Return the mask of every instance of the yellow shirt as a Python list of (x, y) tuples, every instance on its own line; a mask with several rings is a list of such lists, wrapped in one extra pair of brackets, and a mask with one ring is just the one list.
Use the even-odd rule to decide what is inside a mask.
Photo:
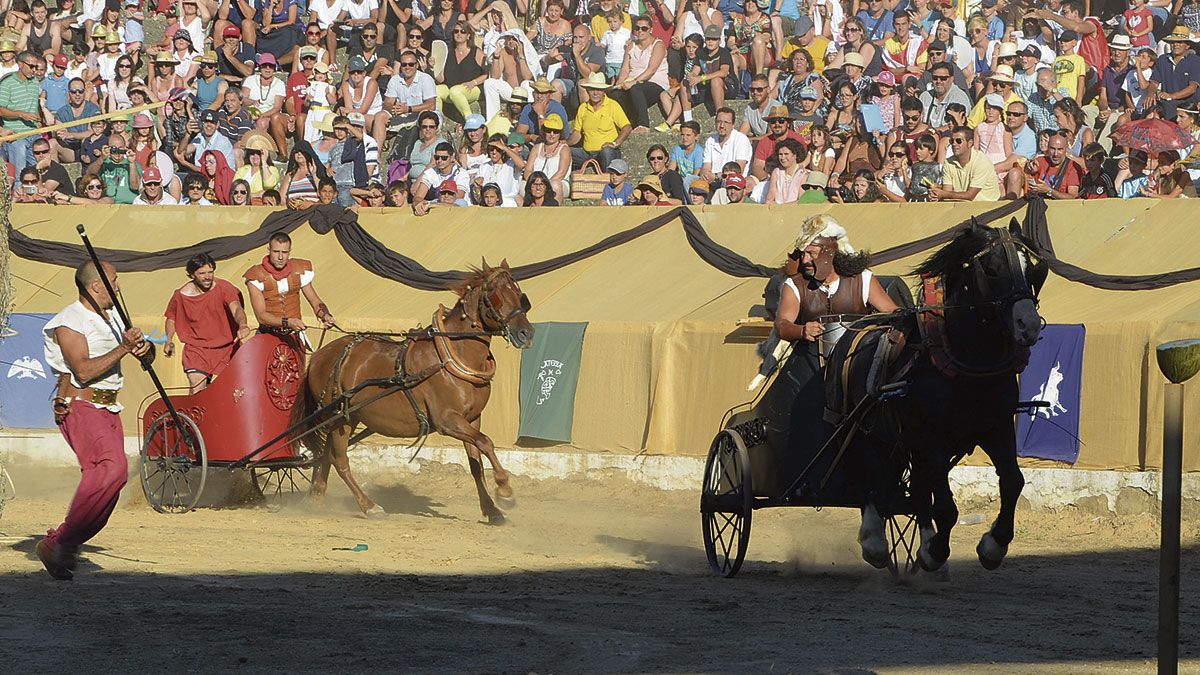
[(806, 47), (801, 46), (796, 38), (790, 38), (785, 41), (781, 54), (781, 61), (785, 62), (789, 59), (791, 54), (797, 50), (802, 48), (806, 50), (812, 58), (814, 65), (813, 72), (821, 73), (825, 68), (826, 64), (825, 56), (828, 50), (830, 44), (829, 40), (821, 36), (815, 36), (813, 42)]
[[(986, 119), (984, 107), (984, 99), (982, 96), (969, 113), (966, 121), (969, 128), (974, 129), (982, 122)], [(1015, 88), (1010, 91), (1009, 95), (1005, 101), (1005, 108), (1015, 102), (1024, 102), (1022, 98), (1017, 94)], [(1006, 114), (1002, 113), (1001, 118), (1003, 120)]]
[(621, 128), (631, 124), (621, 106), (610, 97), (606, 97), (603, 103), (595, 110), (590, 102), (581, 103), (576, 120), (576, 126), (583, 138), (583, 149), (588, 152), (599, 152), (604, 145), (616, 141)]
[(1074, 98), (1078, 92), (1078, 77), (1086, 75), (1087, 65), (1083, 58), (1075, 54), (1057, 56), (1053, 63), (1053, 70), (1057, 79), (1056, 86)]
[(997, 174), (994, 165), (985, 154), (976, 150), (972, 150), (971, 158), (965, 165), (961, 164), (956, 156), (947, 158), (943, 166), (943, 184), (950, 186), (950, 190), (957, 192), (964, 192), (971, 188), (976, 187), (981, 188), (972, 201), (998, 201), (1000, 197)]

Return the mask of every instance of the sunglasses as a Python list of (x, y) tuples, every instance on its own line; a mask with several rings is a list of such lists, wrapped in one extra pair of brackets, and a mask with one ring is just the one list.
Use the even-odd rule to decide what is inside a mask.
[[(117, 67), (119, 69), (128, 69), (132, 67), (128, 64), (118, 64)], [(170, 64), (157, 64), (160, 65), (172, 65)], [(81, 91), (83, 90), (78, 90)]]
[(411, 67), (415, 68), (418, 64), (415, 62), (401, 62), (401, 64), (400, 64), (402, 68), (407, 68)]
[(69, 93), (75, 94), (79, 94), (84, 93), (84, 89), (68, 89)]
[(947, 81), (953, 77), (949, 75), (943, 76), (932, 75), (931, 79), (935, 81)]
[(377, 37), (377, 34), (373, 33), (363, 33), (362, 36), (363, 39), (373, 39)]
[(844, 28), (844, 32), (850, 33), (854, 32), (855, 33), (862, 32), (864, 29), (857, 27), (852, 26)]
[(467, 34), (467, 31), (460, 28), (456, 28), (452, 30), (453, 35), (454, 34)]
[(238, 189), (240, 190), (234, 190), (231, 194), (238, 195), (243, 195), (247, 194), (247, 191), (243, 189)]
[(1021, 112), (1010, 110), (1006, 112), (1010, 116), (1015, 117), (1026, 116), (1027, 112)]
[(921, 117), (920, 113), (915, 115), (904, 115), (904, 121), (910, 121), (915, 122), (920, 121)]
[(637, 32), (646, 32), (651, 30), (651, 27), (647, 25), (638, 25), (640, 26), (635, 26), (634, 31)]
[(965, 138), (960, 137), (958, 138), (951, 138), (950, 143), (955, 145), (959, 145), (963, 144), (967, 142)]
[(434, 124), (421, 124), (420, 127), (422, 129), (436, 129), (438, 125)]
[(448, 155), (436, 155), (435, 154), (434, 159), (440, 161), (447, 161), (451, 159), (452, 158)]
[(49, 150), (50, 149), (46, 148), (41, 150), (35, 149), (32, 151), (35, 156), (44, 155), (49, 153)]
[(306, 35), (311, 36), (321, 36), (321, 31), (317, 30), (319, 31), (308, 31), (307, 30)]
[(86, 185), (85, 190), (98, 190), (103, 189), (103, 186), (99, 184)]
[(888, 156), (892, 158), (902, 158), (906, 157), (906, 152), (888, 152)]
[(790, 121), (786, 118), (770, 118), (767, 123), (774, 124), (786, 124)]
[(1011, 87), (1012, 83), (1000, 81), (993, 80), (993, 85), (997, 87)]
[(666, 159), (666, 157), (665, 156), (657, 155), (653, 155), (655, 156), (650, 156), (649, 155), (648, 160), (653, 161), (662, 161)]
[(761, 92), (766, 90), (766, 87), (765, 87), (759, 86), (761, 87), (750, 87), (750, 91), (753, 92)]
[(146, 187), (160, 187), (162, 182), (155, 181), (146, 181), (141, 184)]
[(127, 153), (126, 149), (122, 148), (110, 148), (110, 154), (117, 155), (123, 155)]
[(410, 40), (419, 40), (423, 39), (423, 33), (413, 33), (408, 36)]

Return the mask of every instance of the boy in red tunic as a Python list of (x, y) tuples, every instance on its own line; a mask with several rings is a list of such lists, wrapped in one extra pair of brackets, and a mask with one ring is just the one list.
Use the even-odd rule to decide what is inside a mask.
[(216, 262), (206, 253), (194, 255), (187, 263), (186, 270), (190, 280), (173, 293), (165, 312), (167, 343), (164, 348), (164, 354), (169, 357), (174, 354), (174, 338), (177, 333), (184, 344), (182, 362), (193, 394), (204, 389), (229, 363), (240, 342), (251, 336), (239, 290), (227, 281), (215, 277)]

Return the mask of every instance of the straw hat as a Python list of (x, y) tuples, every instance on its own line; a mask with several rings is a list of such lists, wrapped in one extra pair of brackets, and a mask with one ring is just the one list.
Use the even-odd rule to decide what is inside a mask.
[(767, 114), (763, 116), (766, 119), (773, 119), (784, 118), (790, 120), (795, 119), (786, 105), (777, 105), (772, 107), (768, 110)]
[(333, 124), (333, 119), (335, 115), (330, 111), (321, 118), (313, 122), (313, 127), (319, 131), (332, 133), (334, 129)]
[(506, 100), (506, 102), (513, 102), (528, 103), (532, 101), (528, 90), (524, 87), (514, 87), (512, 92)]
[(199, 60), (200, 63), (205, 64), (218, 64), (218, 56), (215, 50), (209, 49), (203, 54)]
[(998, 65), (988, 78), (994, 81), (1006, 82), (1011, 83), (1016, 83), (1013, 74), (1013, 70), (1010, 66), (1004, 65)]
[(851, 52), (846, 54), (843, 61), (843, 66), (852, 65), (865, 69), (865, 63), (861, 54), (857, 52)]
[(544, 93), (552, 93), (556, 90), (551, 83), (543, 76), (536, 79), (532, 84), (532, 88), (535, 92)]
[(636, 186), (637, 189), (648, 188), (652, 190), (656, 193), (661, 196), (664, 192), (659, 176), (654, 174), (645, 176)]
[(245, 149), (261, 151), (261, 152), (278, 154), (278, 149), (276, 143), (269, 134), (262, 130), (255, 129), (246, 133), (242, 138), (242, 144)]
[(155, 65), (176, 65), (179, 63), (170, 52), (163, 51), (157, 54), (154, 61)]
[(587, 78), (579, 83), (579, 87), (590, 89), (606, 90), (610, 89), (612, 85), (608, 84), (602, 72), (597, 71), (589, 74)]
[(998, 58), (1013, 57), (1017, 56), (1018, 50), (1017, 44), (1013, 42), (1001, 42), (996, 55)]
[(1168, 36), (1163, 37), (1161, 41), (1168, 42), (1192, 42), (1193, 40), (1190, 30), (1184, 25), (1177, 25)]
[(17, 51), (16, 46), (16, 42), (10, 39), (4, 38), (6, 39), (0, 39), (0, 52), (13, 52)]

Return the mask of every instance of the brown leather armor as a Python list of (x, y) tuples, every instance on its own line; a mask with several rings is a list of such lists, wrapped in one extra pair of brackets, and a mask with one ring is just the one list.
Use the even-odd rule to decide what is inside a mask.
[(812, 321), (819, 321), (821, 316), (846, 314), (853, 315), (864, 315), (868, 313), (868, 308), (862, 300), (863, 291), (862, 287), (863, 279), (861, 275), (854, 275), (840, 278), (837, 290), (830, 296), (819, 290), (810, 290), (806, 279), (793, 280), (800, 293), (800, 306), (799, 317), (795, 323), (800, 325)]
[(243, 277), (248, 281), (256, 281), (262, 283), (266, 312), (280, 317), (297, 318), (301, 316), (300, 292), (301, 288), (301, 273), (313, 270), (311, 261), (293, 258), (289, 262), (292, 270), (287, 278), (288, 289), (286, 293), (280, 293), (278, 283), (268, 270), (260, 263), (247, 270)]

